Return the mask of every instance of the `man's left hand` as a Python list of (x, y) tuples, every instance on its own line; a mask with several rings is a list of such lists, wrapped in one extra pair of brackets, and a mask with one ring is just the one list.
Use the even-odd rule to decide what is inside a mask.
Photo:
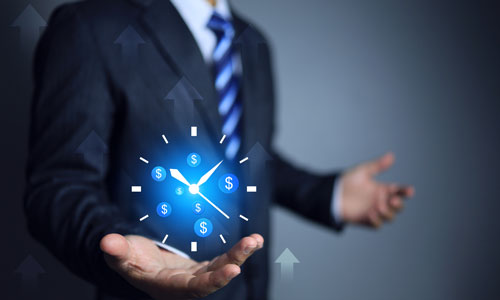
[(375, 160), (363, 163), (349, 170), (342, 176), (341, 183), (342, 193), (340, 202), (341, 210), (341, 216), (345, 222), (365, 225), (377, 228), (382, 225), (384, 221), (390, 221), (404, 206), (403, 198), (414, 196), (414, 188), (411, 186), (405, 186), (393, 183), (380, 183), (373, 178), (378, 174), (388, 169), (394, 162), (394, 154), (388, 153)]

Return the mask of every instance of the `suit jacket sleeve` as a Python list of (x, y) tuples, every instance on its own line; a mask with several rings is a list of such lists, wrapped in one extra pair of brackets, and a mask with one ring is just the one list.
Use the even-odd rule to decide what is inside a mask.
[(308, 219), (337, 230), (341, 230), (343, 225), (335, 221), (332, 214), (333, 196), (334, 183), (339, 174), (317, 175), (298, 168), (288, 162), (278, 155), (274, 153), (272, 166), (274, 185), (274, 198), (276, 202), (282, 206), (291, 210)]
[[(344, 228), (342, 223), (336, 222), (332, 214), (333, 197), (334, 183), (339, 174), (320, 175), (314, 174), (296, 167), (281, 157), (273, 151), (272, 176), (274, 191), (274, 200), (280, 205), (291, 210), (308, 219), (337, 230)], [(264, 51), (259, 63), (263, 65), (267, 80), (268, 95), (270, 95), (272, 103), (272, 110), (274, 115), (274, 103), (275, 95), (273, 83), (271, 56), (271, 52), (267, 43), (264, 43)], [(259, 32), (260, 36), (259, 40), (266, 41), (265, 37)]]
[(135, 289), (107, 266), (99, 247), (100, 238), (109, 233), (142, 234), (138, 228), (124, 220), (117, 207), (108, 200), (105, 181), (108, 170), (106, 155), (106, 146), (112, 134), (113, 120), (117, 105), (113, 101), (105, 68), (95, 47), (95, 43), (84, 22), (79, 18), (74, 6), (67, 6), (57, 10), (52, 17), (48, 27), (37, 48), (34, 71), (35, 91), (31, 111), (30, 144), (25, 201), (25, 211), (30, 232), (36, 239), (42, 243), (71, 270), (109, 293), (124, 296), (143, 296), (141, 292)]

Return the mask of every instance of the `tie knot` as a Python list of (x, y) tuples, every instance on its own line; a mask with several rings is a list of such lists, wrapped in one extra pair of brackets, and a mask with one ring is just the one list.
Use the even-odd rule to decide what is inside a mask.
[(234, 37), (234, 29), (231, 22), (227, 20), (221, 15), (218, 13), (214, 11), (208, 23), (207, 22), (207, 27), (213, 31), (217, 36), (219, 40), (223, 37), (231, 39)]

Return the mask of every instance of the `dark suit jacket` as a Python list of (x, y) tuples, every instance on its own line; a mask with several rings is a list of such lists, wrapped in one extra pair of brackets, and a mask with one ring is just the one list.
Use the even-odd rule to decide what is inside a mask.
[[(189, 136), (185, 120), (199, 123), (201, 141), (209, 148), (217, 150), (222, 123), (217, 111), (217, 99), (211, 69), (205, 63), (193, 37), (174, 7), (168, 0), (147, 1), (97, 0), (64, 5), (55, 11), (37, 49), (34, 68), (35, 90), (31, 114), (30, 147), (25, 208), (30, 232), (72, 271), (97, 286), (101, 299), (146, 297), (111, 270), (104, 261), (99, 246), (100, 239), (107, 233), (141, 234), (162, 240), (160, 236), (140, 226), (138, 219), (145, 211), (139, 211), (130, 189), (131, 183), (135, 182), (139, 155), (149, 152), (152, 158), (161, 154), (150, 153), (156, 147), (162, 133), (179, 134), (176, 141), (189, 143), (183, 136)], [(248, 204), (243, 209), (251, 221), (242, 225), (239, 235), (257, 232), (264, 236), (268, 245), (245, 264), (241, 276), (210, 298), (217, 299), (266, 299), (268, 282), (269, 210), (271, 203), (277, 203), (307, 218), (336, 229), (340, 227), (331, 216), (331, 197), (335, 175), (319, 176), (295, 168), (270, 150), (274, 126), (274, 93), (269, 49), (261, 33), (235, 14), (234, 25), (236, 32), (235, 47), (241, 52), (243, 71), (240, 95), (243, 105), (243, 125), (240, 158), (259, 142), (252, 153), (254, 161), (265, 160), (266, 150), (272, 158), (269, 164), (254, 163), (248, 179), (259, 187), (259, 192), (244, 199)], [(165, 97), (183, 77), (182, 86), (189, 82), (204, 100), (192, 110), (191, 92), (179, 93), (175, 110)], [(117, 38), (130, 25), (138, 34)], [(170, 155), (167, 149), (160, 155)], [(208, 259), (201, 254), (196, 259)]]

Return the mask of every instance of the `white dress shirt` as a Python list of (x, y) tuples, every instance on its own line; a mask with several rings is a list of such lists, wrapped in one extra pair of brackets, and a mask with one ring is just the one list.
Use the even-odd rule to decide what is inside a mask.
[[(215, 7), (205, 0), (170, 0), (177, 10), (192, 34), (206, 63), (211, 65), (213, 52), (216, 46), (217, 42), (216, 36), (212, 30), (206, 27), (214, 11), (230, 21), (232, 17), (227, 0), (218, 0)], [(331, 212), (336, 222), (342, 222), (341, 211), (341, 200), (342, 189), (341, 180), (338, 178), (334, 184), (334, 189), (332, 192), (332, 199)], [(183, 256), (187, 256), (186, 254), (176, 249), (161, 243), (156, 242), (160, 247)], [(241, 68), (239, 55), (236, 59), (236, 67)]]
[(231, 20), (232, 17), (227, 0), (218, 0), (215, 7), (205, 0), (171, 0), (171, 3), (174, 5), (192, 34), (201, 52), (205, 62), (210, 63), (212, 62), (212, 55), (217, 43), (216, 35), (214, 33), (207, 25), (212, 16), (213, 12), (215, 11), (227, 20)]

